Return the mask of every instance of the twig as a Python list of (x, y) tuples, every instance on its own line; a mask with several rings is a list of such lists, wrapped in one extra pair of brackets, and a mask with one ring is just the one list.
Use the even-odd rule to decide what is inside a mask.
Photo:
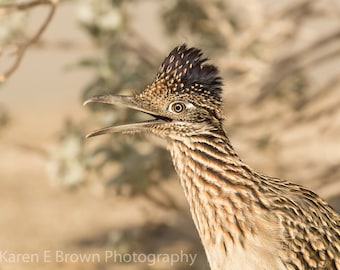
[(214, 25), (218, 30), (219, 33), (224, 39), (227, 43), (233, 42), (235, 38), (235, 34), (234, 30), (229, 21), (225, 19), (225, 15), (221, 11), (214, 3), (209, 1), (197, 0), (197, 2), (204, 8), (202, 9)]
[(321, 87), (320, 88), (315, 94), (305, 99), (299, 103), (296, 107), (296, 108), (300, 110), (306, 106), (312, 104), (313, 107), (313, 102), (317, 102), (319, 99), (333, 91), (334, 91), (337, 86), (340, 85), (340, 73), (337, 74), (327, 81), (325, 85)]
[(314, 59), (307, 61), (303, 59), (311, 56), (311, 54), (321, 47), (327, 45), (336, 39), (340, 38), (340, 31), (338, 31), (318, 40), (314, 43), (306, 48), (296, 53), (294, 53), (275, 64), (273, 71), (271, 76), (267, 76), (272, 79), (270, 79), (262, 86), (261, 91), (259, 95), (254, 101), (254, 103), (258, 103), (261, 101), (271, 93), (274, 86), (277, 85), (290, 75), (321, 63), (333, 58), (340, 56), (340, 50), (338, 49), (334, 50)]
[(283, 59), (278, 62), (277, 65), (280, 69), (294, 62), (296, 62), (296, 59), (300, 59), (308, 57), (311, 54), (315, 52), (315, 50), (322, 48), (335, 40), (340, 38), (340, 31), (336, 30), (335, 32), (331, 33), (328, 35), (317, 40), (313, 43), (306, 47), (296, 52), (289, 55)]
[(46, 18), (44, 22), (38, 30), (36, 34), (29, 40), (23, 44), (18, 46), (16, 54), (16, 58), (12, 66), (6, 71), (4, 73), (0, 73), (0, 83), (6, 81), (15, 71), (18, 67), (28, 47), (37, 41), (45, 30), (53, 17), (59, 0), (37, 0), (32, 2), (13, 4), (4, 5), (0, 7), (0, 13), (7, 10), (7, 12), (17, 10), (26, 10), (33, 7), (36, 7), (37, 5), (48, 4), (50, 5), (50, 11)]
[(253, 44), (258, 40), (261, 35), (261, 33), (266, 31), (265, 29), (270, 25), (286, 17), (296, 13), (297, 11), (305, 9), (311, 5), (311, 1), (307, 0), (302, 0), (300, 1), (296, 1), (290, 6), (269, 16), (260, 22), (254, 25), (250, 25), (247, 31), (242, 32), (239, 36), (237, 42), (235, 44), (240, 52), (244, 52), (248, 51)]
[(50, 5), (52, 1), (53, 2), (57, 2), (58, 1), (42, 0), (35, 0), (35, 1), (20, 3), (18, 3), (4, 4), (0, 6), (0, 15), (1, 15), (16, 11), (21, 11), (25, 10), (41, 5)]

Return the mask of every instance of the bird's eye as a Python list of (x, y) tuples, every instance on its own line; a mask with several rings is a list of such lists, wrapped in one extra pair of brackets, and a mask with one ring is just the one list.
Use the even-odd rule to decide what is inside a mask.
[(188, 108), (193, 107), (193, 104), (192, 104), (188, 102), (180, 102), (176, 101), (178, 102), (174, 102), (169, 105), (168, 110), (173, 113), (180, 113), (184, 111), (184, 110)]
[(185, 104), (184, 104), (180, 102), (176, 102), (176, 103), (171, 104), (170, 108), (173, 112), (178, 113), (182, 112), (185, 108)]

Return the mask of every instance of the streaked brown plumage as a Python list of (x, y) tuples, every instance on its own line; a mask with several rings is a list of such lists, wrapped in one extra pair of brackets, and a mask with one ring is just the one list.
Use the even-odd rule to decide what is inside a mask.
[(215, 66), (206, 63), (206, 59), (202, 59), (200, 50), (183, 45), (172, 50), (161, 66), (155, 80), (140, 94), (133, 96), (105, 96), (93, 97), (86, 102), (99, 102), (113, 104), (121, 104), (154, 116), (155, 120), (125, 125), (105, 128), (89, 134), (89, 137), (110, 132), (122, 132), (126, 133), (149, 132), (167, 140), (174, 164), (190, 206), (192, 216), (206, 252), (211, 269), (217, 270), (224, 269), (240, 270), (257, 269), (265, 270), (274, 269), (340, 269), (340, 217), (325, 201), (312, 192), (300, 186), (281, 179), (261, 175), (250, 168), (239, 158), (230, 143), (223, 128), (221, 89), (221, 79)]

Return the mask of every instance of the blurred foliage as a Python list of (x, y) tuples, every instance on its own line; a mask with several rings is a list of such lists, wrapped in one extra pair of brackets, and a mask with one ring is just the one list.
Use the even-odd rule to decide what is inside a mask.
[[(11, 44), (18, 43), (22, 42), (22, 39), (25, 33), (25, 25), (28, 14), (24, 12), (16, 12), (8, 14), (2, 16), (0, 15), (0, 40), (1, 48), (2, 50), (7, 46)], [(2, 2), (4, 1), (0, 1), (0, 5), (5, 3)]]
[[(1, 62), (0, 69), (0, 86), (2, 86), (2, 82), (4, 81), (3, 74), (10, 64), (7, 62), (13, 62), (12, 58), (15, 53), (19, 43), (20, 44), (24, 43), (26, 35), (26, 25), (28, 16), (28, 12), (6, 12), (6, 10), (0, 10), (0, 58)], [(13, 1), (0, 0), (0, 6), (13, 3)]]
[[(339, 58), (340, 52), (338, 44), (340, 36), (340, 0), (289, 0), (283, 1), (253, 0), (242, 1), (236, 0), (170, 0), (164, 1), (150, 0), (157, 8), (156, 21), (162, 28), (164, 38), (161, 42), (169, 51), (178, 44), (186, 42), (189, 46), (200, 47), (219, 69), (226, 84), (225, 96), (232, 90), (234, 95), (225, 100), (226, 108), (233, 112), (228, 119), (229, 130), (243, 129), (243, 133), (260, 124), (264, 131), (261, 138), (252, 131), (246, 135), (255, 137), (252, 147), (265, 152), (275, 144), (274, 152), (277, 157), (281, 135), (289, 126), (314, 121), (323, 116), (330, 117), (340, 111), (340, 99), (333, 98), (339, 90), (340, 80), (340, 70), (331, 65), (332, 61)], [(107, 187), (113, 187), (116, 192), (127, 195), (142, 195), (158, 204), (148, 191), (173, 175), (170, 156), (164, 148), (149, 142), (152, 138), (148, 136), (144, 139), (132, 139), (119, 135), (103, 137), (91, 146), (84, 142), (84, 130), (92, 130), (93, 126), (100, 127), (136, 121), (142, 117), (138, 112), (92, 103), (88, 108), (91, 112), (88, 121), (82, 125), (67, 122), (58, 140), (58, 146), (51, 151), (48, 169), (53, 184), (71, 188), (78, 187), (91, 177), (104, 182)], [(132, 10), (144, 0), (81, 0), (76, 2), (78, 6), (76, 14), (80, 26), (88, 35), (99, 52), (96, 56), (82, 59), (78, 64), (81, 68), (93, 69), (94, 78), (83, 91), (83, 100), (95, 95), (108, 94), (124, 94), (143, 90), (152, 80), (166, 53), (158, 51), (160, 46), (153, 40), (148, 40), (132, 26), (135, 22)], [(0, 8), (0, 56), (8, 45), (21, 42), (25, 36), (26, 12), (2, 14)], [(127, 246), (131, 232), (112, 237), (111, 242), (117, 246), (121, 245), (126, 249), (132, 248)], [(0, 107), (0, 129), (7, 121), (8, 115)], [(338, 164), (331, 166), (327, 170), (333, 173)], [(320, 71), (320, 67), (324, 68), (322, 76), (314, 76)], [(267, 127), (271, 124), (277, 124), (275, 131)], [(0, 0), (0, 5), (14, 1)], [(169, 201), (173, 200), (170, 195), (163, 194)], [(317, 101), (328, 100), (315, 107)], [(97, 121), (90, 128), (90, 120)], [(175, 203), (166, 204), (175, 209)]]
[(61, 133), (58, 140), (59, 142), (58, 147), (51, 151), (50, 160), (47, 167), (47, 171), (49, 175), (52, 186), (61, 186), (71, 188), (76, 188), (86, 180), (88, 170), (90, 167), (90, 161), (88, 156), (84, 150), (84, 142), (85, 140), (81, 132), (82, 128), (72, 123), (71, 121), (67, 120), (64, 129)]
[[(126, 1), (83, 1), (78, 10), (79, 21), (84, 30), (89, 34), (97, 46), (102, 49), (102, 54), (99, 58), (82, 60), (79, 64), (84, 67), (93, 69), (97, 75), (95, 79), (84, 91), (83, 99), (96, 95), (105, 94), (119, 94), (126, 89), (143, 89), (154, 75), (156, 69), (152, 62), (155, 56), (149, 48), (145, 52), (141, 44), (131, 43), (131, 39), (134, 35), (129, 25), (129, 17), (126, 11)], [(157, 184), (160, 179), (168, 179), (171, 170), (167, 164), (171, 163), (169, 156), (163, 148), (156, 148), (150, 144), (146, 144), (141, 141), (127, 142), (119, 136), (109, 138), (105, 141), (92, 152), (93, 158), (100, 157), (95, 167), (99, 170), (115, 161), (119, 161), (121, 167), (118, 173), (113, 171), (106, 184), (115, 186), (117, 192), (121, 193), (122, 189), (128, 190), (128, 194), (145, 193), (150, 185)], [(106, 106), (106, 113), (100, 113), (101, 124), (109, 125), (136, 120), (139, 116), (136, 112), (120, 110), (116, 108), (107, 110)], [(90, 106), (93, 110), (97, 111), (104, 106)]]

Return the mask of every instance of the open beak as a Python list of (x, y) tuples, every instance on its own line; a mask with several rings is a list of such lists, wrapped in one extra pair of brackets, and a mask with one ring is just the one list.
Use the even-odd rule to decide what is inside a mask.
[(109, 95), (104, 95), (102, 96), (95, 96), (90, 98), (84, 102), (84, 106), (90, 103), (102, 103), (111, 104), (116, 105), (114, 104), (120, 105), (140, 111), (155, 117), (155, 118), (151, 120), (134, 123), (116, 126), (112, 126), (103, 128), (90, 133), (85, 136), (88, 138), (104, 134), (121, 132), (124, 133), (132, 133), (137, 132), (146, 131), (152, 126), (161, 124), (172, 121), (171, 119), (166, 117), (160, 116), (148, 110), (143, 108), (138, 104), (133, 96)]

